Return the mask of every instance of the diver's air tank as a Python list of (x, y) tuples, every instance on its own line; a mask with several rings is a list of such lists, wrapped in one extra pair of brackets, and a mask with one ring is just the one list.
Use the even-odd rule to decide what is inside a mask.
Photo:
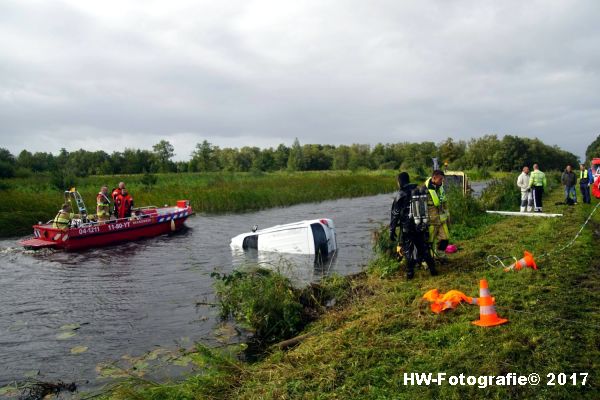
[(416, 226), (419, 227), (422, 225), (427, 225), (429, 221), (428, 220), (427, 197), (427, 191), (424, 187), (423, 189), (418, 188), (413, 190), (411, 198), (411, 206), (410, 208), (412, 216)]

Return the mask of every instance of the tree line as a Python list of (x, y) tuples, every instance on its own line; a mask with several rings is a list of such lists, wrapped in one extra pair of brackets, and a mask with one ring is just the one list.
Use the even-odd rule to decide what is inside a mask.
[[(437, 157), (441, 165), (446, 161), (450, 169), (471, 169), (517, 171), (524, 165), (538, 163), (543, 170), (561, 170), (568, 164), (577, 165), (578, 156), (557, 147), (544, 144), (541, 140), (507, 135), (499, 139), (497, 135), (487, 135), (466, 141), (449, 138), (440, 143), (426, 141), (419, 143), (380, 143), (373, 146), (365, 144), (339, 145), (302, 144), (296, 139), (291, 147), (281, 144), (275, 148), (262, 148), (246, 146), (239, 148), (222, 148), (204, 140), (196, 145), (188, 161), (173, 161), (174, 147), (167, 141), (163, 140), (153, 146), (152, 150), (125, 149), (121, 152), (88, 151), (82, 149), (70, 152), (63, 148), (57, 155), (45, 152), (31, 152), (23, 149), (17, 156), (0, 147), (0, 177), (26, 176), (30, 174), (47, 172), (62, 176), (68, 175), (78, 177), (93, 175), (131, 174), (165, 172), (202, 172), (225, 171), (235, 172), (288, 170), (293, 171), (326, 170), (389, 169), (427, 170), (431, 168), (433, 157)], [(600, 150), (600, 135), (588, 148), (586, 155), (590, 158)]]

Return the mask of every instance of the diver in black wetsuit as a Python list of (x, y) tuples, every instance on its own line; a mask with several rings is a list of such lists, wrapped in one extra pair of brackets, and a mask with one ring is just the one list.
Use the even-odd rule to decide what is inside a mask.
[(409, 184), (409, 173), (403, 172), (398, 175), (397, 180), (399, 190), (394, 199), (391, 210), (390, 233), (390, 240), (397, 241), (396, 230), (397, 226), (401, 228), (401, 244), (404, 256), (407, 258), (407, 279), (412, 279), (414, 276), (414, 268), (423, 261), (428, 265), (431, 275), (437, 275), (437, 271), (435, 267), (435, 262), (431, 254), (428, 243), (427, 191), (422, 188), (418, 188), (416, 184)]

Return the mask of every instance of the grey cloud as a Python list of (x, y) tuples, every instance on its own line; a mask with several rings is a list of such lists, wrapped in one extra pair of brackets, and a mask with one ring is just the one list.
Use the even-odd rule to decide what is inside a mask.
[[(16, 152), (23, 148), (54, 151), (61, 147), (117, 150), (125, 144), (147, 149), (162, 137), (176, 142), (178, 157), (186, 158), (195, 140), (207, 139), (215, 144), (272, 145), (298, 137), (302, 143), (366, 143), (426, 140), (440, 141), (449, 136), (462, 140), (489, 133), (535, 136), (581, 155), (598, 133), (599, 56), (600, 30), (596, 22), (600, 4), (594, 1), (556, 2), (431, 1), (427, 2), (319, 2), (315, 3), (243, 2), (220, 5), (210, 2), (188, 4), (173, 2), (163, 11), (152, 8), (162, 3), (149, 3), (147, 12), (115, 9), (115, 19), (63, 2), (24, 3), (7, 1), (0, 4), (0, 145)], [(98, 132), (107, 143), (98, 144)]]

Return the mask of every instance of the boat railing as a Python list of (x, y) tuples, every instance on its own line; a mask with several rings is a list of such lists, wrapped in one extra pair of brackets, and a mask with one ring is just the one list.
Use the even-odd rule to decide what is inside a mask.
[[(138, 215), (132, 215), (131, 217), (127, 217), (102, 221), (103, 224), (113, 224), (126, 222), (150, 218), (152, 217), (152, 215), (146, 214), (142, 214)], [(99, 225), (101, 221), (91, 221), (83, 223), (82, 223), (76, 226), (71, 226), (74, 227), (78, 227), (76, 228), (82, 227)]]
[[(156, 209), (158, 214), (147, 214), (141, 213), (127, 217), (115, 219), (111, 219), (101, 222), (104, 224), (111, 224), (127, 222), (142, 219), (150, 218), (154, 215), (162, 215), (171, 212), (173, 208), (177, 208), (175, 206), (171, 207), (167, 207), (169, 211), (163, 212), (160, 211), (165, 209), (154, 206), (151, 205), (142, 207), (132, 208), (132, 212), (137, 212), (152, 209)], [(79, 228), (99, 225), (101, 223), (98, 221), (90, 221), (82, 222), (81, 219), (72, 219), (69, 228)], [(53, 229), (52, 225), (54, 221), (52, 218), (45, 223), (39, 222), (38, 225), (41, 226), (46, 226)]]
[[(101, 221), (91, 221), (83, 222), (79, 219), (72, 219), (69, 228), (81, 228), (100, 225), (101, 224), (115, 224), (143, 219), (151, 218), (153, 215), (145, 214), (140, 214), (140, 215), (122, 218), (108, 220), (100, 222)], [(52, 229), (60, 229), (58, 228), (53, 228), (52, 225), (54, 221), (50, 220), (45, 223), (38, 223), (38, 225), (44, 227)]]

